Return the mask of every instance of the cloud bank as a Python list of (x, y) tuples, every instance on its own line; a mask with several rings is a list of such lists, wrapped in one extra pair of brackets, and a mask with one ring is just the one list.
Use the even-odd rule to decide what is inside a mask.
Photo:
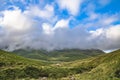
[[(37, 5), (33, 5), (27, 6), (26, 10), (21, 11), (23, 10), (17, 6), (12, 6), (12, 9), (7, 9), (0, 11), (0, 48), (3, 49), (13, 50), (18, 49), (24, 48), (41, 49), (51, 50), (56, 49), (60, 49), (69, 48), (69, 49), (73, 48), (86, 49), (90, 49), (95, 48), (93, 49), (109, 50), (116, 49), (120, 48), (120, 24), (116, 22), (118, 22), (120, 18), (118, 13), (114, 14), (102, 13), (97, 13), (93, 10), (92, 12), (88, 9), (90, 5), (86, 5), (86, 7), (82, 7), (82, 4), (85, 2), (81, 0), (75, 0), (77, 1), (71, 0), (72, 1), (64, 0), (59, 0), (48, 4), (46, 3), (42, 8)], [(64, 12), (66, 10), (69, 14), (65, 15), (70, 17), (65, 18), (59, 16), (64, 15), (60, 13), (63, 9)], [(79, 16), (83, 13), (86, 12), (86, 17), (80, 20), (76, 19), (76, 16), (80, 17)], [(107, 5), (110, 0), (106, 0), (106, 3), (100, 2), (99, 1), (100, 5)], [(57, 5), (59, 9), (58, 13), (55, 6), (55, 5)], [(95, 7), (96, 6), (91, 7), (94, 9)], [(88, 3), (91, 4), (93, 3)], [(88, 7), (87, 9), (85, 8)]]

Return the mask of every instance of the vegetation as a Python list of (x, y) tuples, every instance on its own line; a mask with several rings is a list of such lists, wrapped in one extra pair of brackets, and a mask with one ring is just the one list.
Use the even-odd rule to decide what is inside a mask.
[(107, 54), (106, 54), (91, 58), (83, 60), (79, 60), (68, 63), (64, 63), (66, 64), (62, 66), (68, 65), (72, 67), (79, 66), (77, 67), (82, 67), (86, 68), (84, 67), (90, 68), (89, 70), (85, 71), (81, 72), (83, 73), (76, 74), (74, 75), (76, 79), (81, 80), (120, 80), (120, 50), (118, 50), (111, 53)]
[(31, 49), (25, 50), (26, 49), (22, 50), (24, 49), (18, 49), (20, 50), (16, 50), (12, 52), (15, 53), (15, 54), (29, 58), (42, 60), (49, 61), (53, 61), (51, 62), (56, 61), (58, 61), (67, 62), (80, 59), (84, 59), (90, 57), (96, 56), (99, 55), (104, 54), (104, 52), (100, 50), (94, 49), (88, 50), (90, 49), (86, 50), (74, 49), (70, 49), (56, 50), (51, 51), (39, 50), (29, 50)]
[(38, 60), (30, 59), (19, 56), (16, 55), (9, 52), (8, 52), (1, 50), (0, 51), (0, 67), (3, 67), (1, 68), (6, 67), (10, 67), (23, 66), (32, 65), (36, 66), (45, 65), (49, 63)]
[(72, 79), (79, 80), (120, 80), (120, 50), (118, 50), (108, 54), (104, 54), (93, 57), (88, 58), (86, 59), (71, 61), (67, 62), (55, 63), (49, 63), (46, 61), (36, 60), (32, 59), (24, 58), (8, 52), (0, 50), (0, 80), (19, 80), (23, 79), (28, 80), (34, 79), (35, 80), (39, 79), (41, 80), (43, 78), (47, 78), (47, 80), (68, 80)]

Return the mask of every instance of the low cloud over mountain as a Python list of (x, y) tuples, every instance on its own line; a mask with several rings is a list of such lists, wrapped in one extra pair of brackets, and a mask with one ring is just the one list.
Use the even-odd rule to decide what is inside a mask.
[[(44, 49), (51, 50), (55, 49), (72, 48), (89, 49), (93, 48), (97, 49), (108, 50), (120, 48), (120, 19), (119, 15), (120, 10), (113, 11), (110, 13), (107, 11), (103, 11), (107, 10), (103, 8), (113, 2), (109, 0), (106, 0), (106, 3), (101, 2), (99, 1), (95, 3), (93, 0), (93, 2), (81, 0), (76, 0), (76, 2), (72, 0), (71, 1), (65, 0), (57, 0), (59, 1), (53, 0), (52, 2), (40, 0), (39, 2), (35, 2), (19, 1), (10, 0), (12, 1), (7, 0), (9, 1), (2, 1), (0, 2), (4, 4), (2, 6), (1, 4), (0, 15), (0, 48), (3, 49), (13, 50), (16, 49), (30, 47), (28, 48), (39, 49)], [(100, 8), (104, 9), (102, 12), (98, 12), (100, 11), (97, 9), (102, 9)], [(15, 5), (16, 1), (20, 5)], [(6, 4), (9, 2), (11, 5)], [(98, 4), (99, 6), (96, 5)]]

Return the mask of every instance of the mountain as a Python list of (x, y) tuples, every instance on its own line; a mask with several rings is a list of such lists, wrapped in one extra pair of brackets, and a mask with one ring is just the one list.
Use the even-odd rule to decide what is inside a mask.
[(47, 80), (82, 80), (120, 80), (120, 50), (117, 50), (113, 52), (106, 54), (99, 55), (94, 57), (91, 57), (84, 59), (81, 60), (81, 59), (73, 61), (56, 63), (49, 63), (47, 60), (46, 62), (42, 60), (30, 59), (18, 56), (12, 53), (0, 50), (0, 80), (23, 80), (21, 79), (28, 80), (39, 80), (37, 79), (41, 80), (47, 78)]
[(15, 54), (29, 58), (42, 60), (53, 61), (61, 61), (65, 62), (63, 61), (69, 62), (67, 61), (72, 61), (80, 59), (84, 59), (90, 57), (96, 56), (99, 55), (104, 54), (104, 52), (100, 50), (94, 49), (83, 50), (77, 49), (68, 49), (58, 50), (48, 51), (50, 52), (43, 50), (24, 50), (26, 49), (22, 50), (24, 49), (18, 49), (20, 50), (16, 50), (12, 52), (15, 53)]

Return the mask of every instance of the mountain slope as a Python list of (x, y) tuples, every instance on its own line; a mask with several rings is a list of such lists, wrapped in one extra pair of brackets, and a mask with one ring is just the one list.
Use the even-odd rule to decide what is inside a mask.
[(41, 65), (45, 65), (45, 63), (41, 61), (30, 59), (25, 58), (20, 56), (18, 56), (12, 53), (1, 50), (0, 51), (0, 67), (5, 67), (10, 66), (14, 67), (12, 66), (17, 66), (24, 65), (22, 66), (27, 65), (36, 65), (40, 66)]
[(60, 50), (48, 51), (50, 52), (43, 50), (25, 50), (19, 49), (21, 50), (16, 50), (12, 52), (18, 55), (23, 56), (28, 58), (37, 59), (51, 61), (64, 61), (62, 62), (67, 61), (71, 61), (79, 59), (82, 59), (95, 56), (100, 55), (105, 53), (103, 51), (94, 49), (88, 50), (73, 49), (66, 49)]
[(15, 80), (20, 79), (33, 80), (32, 77), (35, 80), (38, 80), (38, 78), (42, 79), (42, 77), (47, 77), (47, 80), (71, 80), (71, 78), (75, 78), (77, 80), (120, 80), (120, 50), (117, 50), (111, 53), (107, 54), (100, 55), (98, 56), (85, 59), (79, 60), (74, 61), (66, 62), (59, 63), (59, 65), (54, 64), (50, 64), (48, 65), (47, 63), (39, 61), (29, 59), (14, 55), (14, 54), (4, 51), (0, 50), (0, 80)]
[(80, 71), (75, 75), (73, 76), (78, 80), (120, 80), (120, 50), (118, 50), (111, 53), (107, 54), (106, 54), (92, 58), (87, 59), (83, 60), (79, 60), (68, 63), (63, 64), (63, 66), (66, 66), (66, 68), (68, 64), (70, 68), (71, 67), (75, 70)]

